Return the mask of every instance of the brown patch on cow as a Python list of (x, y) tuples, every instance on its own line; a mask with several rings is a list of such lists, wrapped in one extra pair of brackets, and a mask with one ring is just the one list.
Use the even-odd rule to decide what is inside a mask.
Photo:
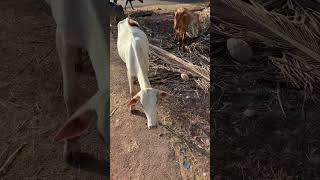
[(128, 24), (131, 26), (135, 27), (139, 27), (140, 29), (140, 25), (135, 21), (129, 18), (128, 20)]
[(181, 46), (183, 47), (183, 43), (186, 35), (186, 33), (188, 30), (188, 28), (191, 23), (194, 24), (194, 23), (197, 24), (199, 32), (201, 31), (201, 28), (198, 14), (183, 7), (180, 7), (176, 9), (174, 17), (174, 26), (176, 37)]
[(181, 7), (176, 9), (174, 19), (174, 26), (176, 37), (180, 45), (183, 47), (183, 44), (187, 30), (189, 25), (192, 20), (192, 16), (190, 11), (187, 9), (183, 7)]

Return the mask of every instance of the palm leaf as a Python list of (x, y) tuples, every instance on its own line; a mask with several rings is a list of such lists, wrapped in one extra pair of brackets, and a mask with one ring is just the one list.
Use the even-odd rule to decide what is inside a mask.
[(225, 0), (221, 2), (223, 2), (227, 5), (237, 10), (249, 18), (262, 26), (267, 29), (275, 35), (282, 39), (284, 42), (281, 43), (286, 43), (291, 46), (296, 48), (304, 53), (308, 56), (316, 61), (320, 61), (320, 49), (318, 43), (319, 37), (305, 25), (297, 25), (289, 20), (287, 17), (277, 13), (265, 10), (263, 6), (259, 4), (252, 1), (253, 6), (250, 6), (243, 2), (238, 0)]
[(316, 90), (320, 90), (320, 58), (319, 35), (317, 31), (319, 28), (319, 14), (315, 12), (307, 14), (309, 19), (309, 25), (304, 24), (304, 22), (292, 21), (287, 17), (279, 13), (267, 11), (263, 6), (255, 2), (250, 1), (252, 5), (248, 5), (248, 4), (238, 0), (223, 0), (222, 2), (249, 18), (254, 22), (258, 24), (266, 30), (265, 32), (255, 32), (276, 42), (274, 45), (280, 45), (289, 47), (283, 54), (282, 58), (269, 57), (273, 62), (291, 82), (297, 86), (306, 88), (312, 92), (315, 88), (314, 87), (315, 82), (319, 86)]

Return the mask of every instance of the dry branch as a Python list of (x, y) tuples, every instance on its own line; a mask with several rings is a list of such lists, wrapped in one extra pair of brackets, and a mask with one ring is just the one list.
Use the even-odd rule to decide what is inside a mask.
[[(224, 0), (223, 3), (235, 10), (236, 10), (257, 24), (261, 26), (260, 32), (249, 32), (248, 35), (269, 43), (276, 47), (283, 48), (284, 46), (286, 50), (281, 52), (283, 56), (281, 58), (270, 56), (269, 57), (273, 64), (278, 67), (282, 74), (294, 85), (298, 88), (304, 88), (308, 93), (315, 94), (319, 94), (320, 86), (320, 73), (319, 69), (320, 57), (319, 34), (315, 29), (319, 28), (318, 21), (313, 21), (313, 28), (309, 27), (304, 21), (290, 20), (290, 17), (278, 13), (273, 11), (267, 11), (262, 5), (250, 0), (252, 5), (249, 5), (241, 1), (233, 0)], [(295, 13), (299, 15), (301, 13), (297, 12)], [(304, 13), (300, 15), (304, 17)]]
[(17, 148), (8, 158), (5, 162), (0, 169), (0, 173), (2, 174), (6, 173), (8, 167), (13, 161), (19, 152), (27, 143), (22, 143), (24, 144), (20, 145), (21, 146)]
[(158, 56), (158, 57), (166, 62), (166, 63), (171, 64), (177, 65), (179, 67), (187, 71), (196, 76), (199, 76), (203, 78), (208, 81), (210, 81), (210, 79), (209, 74), (205, 74), (200, 72), (198, 67), (190, 63), (185, 62), (185, 61), (169, 52), (151, 44), (150, 43), (150, 47), (154, 55)]
[(116, 108), (114, 108), (110, 114), (110, 117), (112, 117), (115, 112), (119, 107), (118, 105)]

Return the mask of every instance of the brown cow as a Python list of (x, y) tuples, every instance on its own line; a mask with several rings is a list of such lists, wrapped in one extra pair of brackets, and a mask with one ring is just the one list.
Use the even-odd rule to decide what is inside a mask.
[(189, 28), (189, 26), (190, 26), (194, 27), (190, 29), (193, 31), (198, 31), (198, 35), (201, 30), (200, 23), (198, 14), (195, 13), (183, 7), (181, 7), (176, 9), (174, 17), (174, 24), (175, 34), (179, 44), (180, 44), (181, 47), (184, 47), (184, 43), (185, 37)]

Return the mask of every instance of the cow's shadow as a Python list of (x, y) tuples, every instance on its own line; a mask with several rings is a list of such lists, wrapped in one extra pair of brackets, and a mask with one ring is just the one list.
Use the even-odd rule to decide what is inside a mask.
[(147, 119), (147, 118), (144, 112), (143, 112), (139, 110), (135, 110), (137, 109), (133, 110), (131, 114), (137, 116), (139, 116), (145, 119)]
[(68, 163), (74, 168), (79, 168), (83, 171), (93, 172), (97, 174), (99, 174), (103, 176), (109, 177), (109, 162), (104, 159), (100, 159), (100, 160), (96, 158), (92, 155), (88, 153), (81, 153), (80, 156), (80, 161), (78, 164), (74, 163)]

